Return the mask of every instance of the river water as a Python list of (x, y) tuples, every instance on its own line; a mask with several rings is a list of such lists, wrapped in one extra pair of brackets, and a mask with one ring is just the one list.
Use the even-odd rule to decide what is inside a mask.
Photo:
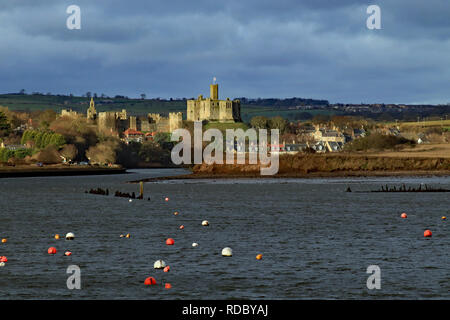
[[(0, 299), (317, 299), (450, 299), (449, 246), (449, 221), (442, 220), (441, 216), (449, 216), (450, 193), (376, 193), (344, 192), (349, 185), (354, 192), (379, 189), (381, 185), (398, 185), (402, 183), (416, 187), (421, 183), (450, 189), (450, 177), (294, 179), (181, 180), (145, 183), (145, 200), (130, 200), (111, 196), (115, 190), (139, 194), (139, 185), (125, 182), (150, 177), (182, 174), (182, 169), (147, 170), (133, 170), (128, 174), (97, 176), (18, 178), (0, 179), (0, 238), (7, 238), (8, 242), (0, 244), (0, 255), (8, 258), (6, 265), (0, 268)], [(78, 265), (81, 271), (81, 290), (68, 290), (66, 283), (69, 276), (66, 272), (69, 265)], [(371, 264), (380, 267), (381, 288), (369, 290), (366, 284), (369, 275), (366, 271)], [(168, 273), (153, 269), (153, 262), (161, 258), (172, 268)], [(86, 194), (85, 190), (98, 187), (110, 189), (110, 196)], [(221, 251), (225, 247), (233, 248), (233, 257), (221, 257)], [(158, 285), (150, 287), (143, 284), (148, 276), (155, 277)], [(64, 240), (64, 235), (72, 231), (76, 237), (73, 241)], [(59, 249), (56, 255), (46, 254), (51, 245)], [(425, 228), (433, 232), (433, 238), (423, 238)], [(168, 247), (164, 241), (171, 236), (176, 244)], [(62, 254), (66, 249), (73, 253), (68, 258)], [(201, 225), (203, 219), (211, 223), (207, 228)], [(409, 214), (407, 219), (400, 219), (401, 212)], [(163, 283), (171, 283), (172, 289), (165, 289)], [(54, 240), (54, 234), (61, 234), (61, 240)], [(262, 260), (256, 260), (257, 253), (263, 255)], [(128, 234), (131, 238), (120, 238), (121, 234)], [(195, 248), (191, 247), (193, 242), (200, 244)]]

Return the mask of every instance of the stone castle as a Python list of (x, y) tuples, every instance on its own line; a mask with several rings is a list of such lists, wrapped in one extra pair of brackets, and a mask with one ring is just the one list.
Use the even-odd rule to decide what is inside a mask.
[(124, 109), (120, 112), (111, 111), (107, 112), (97, 112), (95, 108), (95, 104), (92, 98), (91, 99), (90, 106), (87, 111), (87, 119), (91, 122), (96, 123), (101, 130), (112, 132), (122, 132), (129, 129), (146, 132), (171, 132), (182, 127), (182, 112), (170, 112), (168, 118), (156, 113), (150, 113), (146, 116), (134, 116), (128, 115), (126, 110)]
[[(100, 130), (118, 134), (122, 133), (128, 129), (143, 132), (172, 132), (177, 129), (183, 127), (183, 117), (182, 112), (170, 112), (168, 118), (156, 113), (150, 113), (145, 116), (132, 116), (127, 113), (126, 108), (121, 111), (115, 111), (97, 112), (93, 98), (91, 98), (89, 107), (86, 114), (87, 121), (92, 124), (96, 124)], [(227, 99), (225, 100), (219, 100), (218, 91), (218, 84), (212, 84), (210, 87), (210, 98), (205, 98), (201, 95), (195, 100), (187, 100), (187, 121), (214, 121), (228, 123), (241, 122), (240, 107), (240, 101)], [(71, 110), (61, 110), (61, 116), (77, 116), (78, 113)]]
[(240, 107), (240, 100), (231, 100), (228, 98), (225, 100), (219, 100), (218, 89), (218, 84), (210, 84), (210, 98), (205, 98), (201, 95), (195, 100), (187, 100), (187, 121), (201, 121), (205, 120), (223, 122), (228, 123), (241, 122)]

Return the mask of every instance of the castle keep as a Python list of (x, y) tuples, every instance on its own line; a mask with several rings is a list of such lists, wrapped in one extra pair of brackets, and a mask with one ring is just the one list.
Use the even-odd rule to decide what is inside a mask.
[(187, 100), (187, 121), (201, 121), (205, 120), (223, 122), (228, 123), (241, 122), (240, 109), (240, 100), (231, 100), (228, 98), (225, 100), (219, 100), (218, 89), (218, 84), (210, 84), (210, 98), (205, 98), (201, 95), (195, 100)]

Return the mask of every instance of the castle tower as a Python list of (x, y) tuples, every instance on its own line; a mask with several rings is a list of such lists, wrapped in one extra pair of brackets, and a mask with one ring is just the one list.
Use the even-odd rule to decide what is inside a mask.
[(90, 105), (90, 106), (87, 111), (87, 119), (90, 120), (95, 120), (97, 117), (97, 113), (95, 108), (95, 104), (93, 98), (91, 98)]
[(169, 129), (171, 133), (175, 130), (181, 128), (182, 128), (182, 112), (173, 112), (169, 113)]
[(218, 100), (218, 84), (211, 84), (210, 87), (210, 98), (213, 100)]

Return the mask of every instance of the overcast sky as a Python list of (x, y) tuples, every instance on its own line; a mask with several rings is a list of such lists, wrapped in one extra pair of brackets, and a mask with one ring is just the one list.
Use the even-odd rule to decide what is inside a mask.
[[(294, 97), (327, 99), (331, 102), (354, 103), (450, 103), (450, 0), (328, 0), (100, 0), (0, 0), (0, 93), (17, 92), (21, 90), (81, 95), (88, 91), (110, 95), (122, 94), (137, 98), (143, 92), (149, 97), (195, 97), (200, 94), (209, 95), (209, 85), (215, 76), (220, 86), (219, 93), (221, 97), (275, 97), (279, 98)], [(370, 30), (366, 27), (367, 7), (375, 3), (381, 7), (381, 30)], [(81, 8), (81, 30), (70, 30), (66, 28), (67, 7), (74, 4)]]

